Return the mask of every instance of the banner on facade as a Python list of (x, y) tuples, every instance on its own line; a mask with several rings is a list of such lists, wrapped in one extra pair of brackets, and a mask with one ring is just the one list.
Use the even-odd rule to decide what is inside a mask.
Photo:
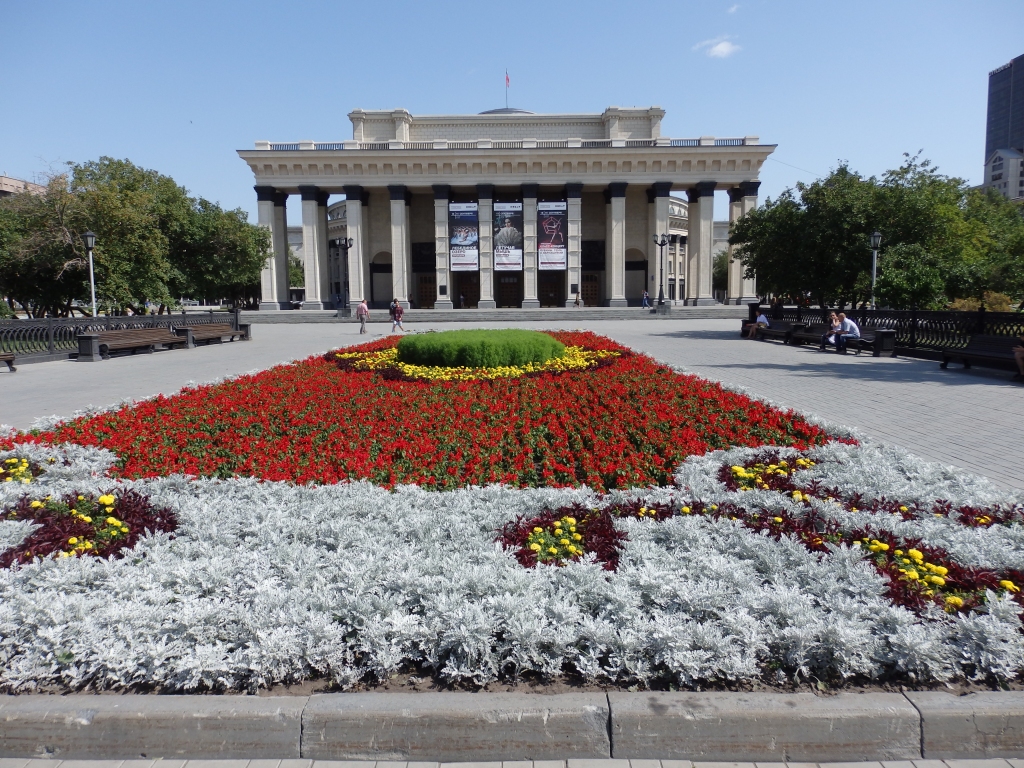
[(478, 203), (449, 203), (449, 247), (450, 267), (451, 271), (477, 271), (479, 267), (479, 244)]
[(567, 270), (567, 234), (568, 226), (567, 201), (547, 202), (538, 201), (538, 269), (543, 270)]
[(523, 204), (519, 202), (494, 202), (493, 238), (494, 270), (499, 271), (519, 271), (523, 269)]

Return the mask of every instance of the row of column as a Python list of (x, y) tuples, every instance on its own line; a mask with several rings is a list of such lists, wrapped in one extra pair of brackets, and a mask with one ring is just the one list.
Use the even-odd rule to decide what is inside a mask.
[[(688, 190), (688, 232), (684, 278), (686, 304), (699, 305), (716, 304), (712, 288), (715, 181), (703, 181)], [(328, 193), (314, 186), (300, 186), (305, 280), (305, 309), (323, 309), (329, 293), (327, 207)], [(261, 311), (289, 307), (287, 222), (286, 207), (287, 194), (271, 187), (257, 186), (258, 222), (272, 233), (273, 253), (262, 272)], [(605, 294), (610, 307), (625, 307), (626, 182), (613, 182), (606, 188)], [(349, 305), (354, 309), (363, 298), (367, 260), (366, 191), (359, 185), (345, 185), (346, 204)], [(411, 287), (410, 260), (412, 247), (409, 220), (410, 193), (404, 185), (390, 185), (389, 189), (393, 295), (407, 305)], [(448, 205), (451, 198), (451, 185), (433, 185), (434, 209), (436, 290), (435, 309), (453, 308), (449, 263)], [(523, 308), (539, 308), (538, 289), (537, 220), (538, 184), (525, 184), (521, 187), (524, 229)], [(480, 308), (494, 308), (492, 223), (494, 185), (477, 185), (479, 233)], [(581, 285), (582, 217), (582, 183), (565, 184), (568, 220), (566, 287), (566, 306), (571, 306)], [(671, 182), (658, 182), (648, 189), (648, 235), (668, 233)], [(730, 248), (726, 302), (739, 303), (757, 300), (754, 280), (743, 277), (742, 264), (733, 256)], [(729, 219), (731, 224), (756, 207), (759, 182), (749, 181), (729, 189)], [(658, 275), (660, 267), (658, 247), (647, 243), (648, 275)]]

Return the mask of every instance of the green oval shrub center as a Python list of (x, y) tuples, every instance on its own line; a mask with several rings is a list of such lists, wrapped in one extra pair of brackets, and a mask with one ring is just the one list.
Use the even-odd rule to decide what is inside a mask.
[(564, 345), (548, 334), (533, 331), (516, 329), (490, 330), (468, 329), (407, 336), (403, 337), (397, 346), (399, 362), (427, 366), (489, 368), (505, 366), (517, 366), (529, 363), (541, 363), (564, 355)]

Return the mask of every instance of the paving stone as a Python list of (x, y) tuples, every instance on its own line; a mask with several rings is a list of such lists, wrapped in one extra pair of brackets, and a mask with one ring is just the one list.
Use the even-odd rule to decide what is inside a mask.
[[(221, 764), (216, 768), (246, 768), (249, 758), (298, 757), (301, 732), (301, 713), (307, 699), (303, 697), (203, 696), (169, 696), (24, 695), (0, 697), (0, 756), (43, 756), (65, 759), (125, 759), (169, 757), (240, 759), (235, 765)], [(170, 768), (170, 763), (162, 763), (160, 768)], [(45, 768), (55, 768), (51, 760)]]
[[(406, 768), (408, 762), (402, 761), (376, 761), (376, 768)], [(500, 768), (500, 764), (496, 766), (492, 766), (489, 768)]]
[(565, 761), (563, 760), (538, 760), (533, 762), (533, 768), (566, 768)]
[(186, 763), (185, 768), (247, 768), (250, 761), (242, 759), (222, 760), (198, 759), (189, 759)]
[(915, 764), (911, 761), (883, 761), (882, 764), (883, 768), (915, 768)]
[(694, 768), (755, 768), (756, 764), (751, 762), (730, 762), (714, 761), (712, 762), (698, 761), (693, 762)]
[(944, 761), (949, 768), (1008, 768), (1009, 765), (1007, 761), (1002, 759), (948, 759)]
[(779, 762), (840, 760), (903, 759), (920, 756), (919, 716), (913, 706), (899, 694), (867, 693), (820, 697), (810, 694), (649, 692), (643, 693), (612, 692), (608, 694), (612, 712), (612, 739), (616, 756), (634, 758), (693, 758), (696, 768), (706, 762), (774, 758)]
[(881, 762), (860, 761), (855, 762), (825, 762), (819, 763), (819, 768), (881, 768)]
[[(440, 763), (438, 768), (502, 768), (502, 762), (498, 761), (486, 762), (470, 762)], [(382, 765), (378, 761), (377, 766)]]
[[(407, 763), (407, 768), (439, 768), (440, 763), (434, 762), (421, 762), (411, 761)], [(531, 764), (527, 762), (523, 768), (531, 768)]]
[(635, 760), (629, 760), (630, 768), (662, 768), (661, 762), (660, 760), (639, 759)]
[[(907, 692), (906, 697), (920, 710), (922, 721), (922, 747), (925, 758), (945, 759), (948, 765), (949, 759), (992, 758), (1008, 758), (1024, 756), (1024, 692), (1012, 691), (984, 692), (958, 696), (943, 692), (928, 691), (924, 692)], [(965, 765), (960, 768), (971, 768)]]
[(534, 768), (534, 765), (532, 761), (502, 761), (502, 768)]
[(616, 759), (569, 759), (567, 762), (567, 768), (630, 768), (630, 764), (628, 760)]
[(29, 761), (27, 758), (0, 758), (0, 768), (25, 768)]
[[(153, 768), (156, 764), (157, 760), (126, 760), (120, 762), (120, 768)], [(161, 761), (160, 768), (166, 768), (166, 761)]]
[(303, 714), (303, 756), (318, 759), (413, 759), (458, 762), (538, 759), (543, 760), (570, 757), (609, 757), (610, 747), (607, 730), (608, 708), (605, 694), (566, 694), (550, 695), (503, 693), (353, 693), (312, 695)]
[(944, 762), (940, 760), (921, 759), (912, 761), (915, 767), (916, 768), (947, 768)]
[(691, 761), (687, 760), (661, 760), (662, 768), (692, 768), (693, 765)]
[(61, 768), (120, 768), (123, 761), (119, 760), (64, 760), (60, 761)]
[(249, 761), (248, 768), (280, 768), (281, 760), (261, 759)]
[(375, 768), (375, 761), (352, 760), (348, 761), (344, 760), (316, 760), (312, 762), (312, 768)]

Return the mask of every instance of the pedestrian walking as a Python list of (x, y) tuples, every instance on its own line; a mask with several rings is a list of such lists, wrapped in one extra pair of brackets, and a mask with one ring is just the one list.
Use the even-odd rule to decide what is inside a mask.
[(394, 333), (396, 328), (400, 329), (404, 332), (404, 327), (402, 324), (402, 319), (405, 311), (397, 300), (394, 303), (392, 315), (392, 327), (391, 332)]
[(358, 306), (356, 311), (356, 315), (360, 322), (360, 327), (359, 334), (367, 334), (366, 324), (369, 318), (369, 312), (366, 300), (364, 298)]
[(643, 294), (642, 305), (643, 308), (650, 308), (649, 299), (649, 294), (647, 290), (644, 290)]

